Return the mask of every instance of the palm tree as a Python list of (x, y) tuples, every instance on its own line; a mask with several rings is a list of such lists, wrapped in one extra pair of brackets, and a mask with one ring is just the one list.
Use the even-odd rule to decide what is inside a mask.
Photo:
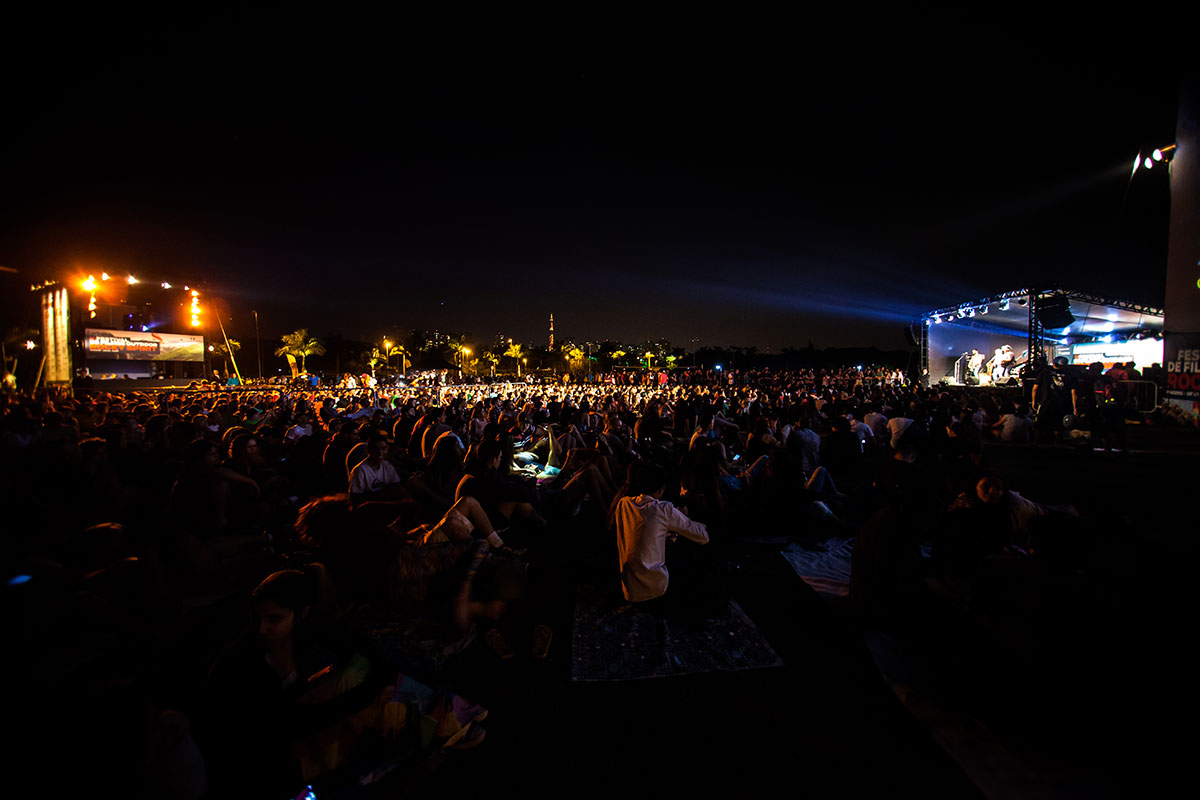
[(223, 358), (225, 362), (225, 372), (228, 376), (229, 368), (229, 359), (242, 348), (240, 341), (235, 339), (228, 339), (228, 346), (223, 342), (215, 343), (211, 345), (211, 350), (214, 356), (219, 356)]
[(464, 343), (460, 340), (452, 339), (447, 343), (452, 354), (452, 361), (459, 367), (460, 374), (463, 366), (463, 357)]
[(411, 361), (411, 352), (406, 346), (396, 345), (393, 349), (393, 353), (400, 356), (401, 360), (401, 375), (406, 374)]
[(282, 345), (274, 351), (276, 356), (299, 358), (301, 363), (300, 370), (302, 374), (306, 372), (305, 362), (308, 355), (323, 355), (326, 351), (317, 339), (309, 337), (309, 330), (301, 328), (290, 334), (281, 337)]
[(363, 353), (372, 378), (375, 374), (375, 369), (380, 363), (384, 363), (386, 357), (384, 351), (377, 347), (373, 347), (368, 353)]
[(573, 373), (581, 373), (584, 371), (585, 363), (584, 359), (586, 354), (583, 349), (576, 346), (569, 349), (566, 353), (569, 369)]
[(492, 374), (494, 374), (495, 367), (499, 364), (501, 357), (493, 351), (489, 349), (485, 349), (481, 355), (481, 360), (485, 361), (490, 365)]
[(522, 347), (519, 343), (510, 343), (504, 353), (504, 356), (513, 358), (517, 366), (517, 371), (519, 377), (520, 375), (520, 366), (521, 360), (524, 355), (524, 351)]

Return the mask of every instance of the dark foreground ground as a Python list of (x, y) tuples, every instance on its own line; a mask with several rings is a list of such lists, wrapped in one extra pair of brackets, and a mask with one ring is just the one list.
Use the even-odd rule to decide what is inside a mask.
[[(575, 581), (600, 567), (584, 559), (566, 573), (543, 618), (556, 630), (549, 658), (536, 662), (523, 654), (505, 663), (479, 641), (447, 665), (443, 684), (489, 708), (486, 740), (474, 750), (448, 753), (434, 770), (422, 764), (399, 769), (379, 785), (320, 797), (434, 797), (449, 793), (597, 797), (713, 796), (728, 792), (751, 797), (790, 793), (811, 797), (1148, 797), (1173, 793), (1190, 764), (1196, 706), (1190, 663), (1199, 481), (1197, 431), (1132, 428), (1127, 456), (1062, 448), (986, 445), (986, 459), (1020, 493), (1047, 503), (1073, 502), (1107, 545), (1064, 585), (1053, 615), (1031, 617), (1020, 609), (966, 626), (955, 621), (905, 630), (880, 656), (880, 633), (840, 603), (823, 600), (796, 576), (774, 545), (737, 544), (726, 547), (732, 593), (785, 664), (778, 668), (606, 683), (572, 683), (571, 631)], [(37, 796), (60, 796), (55, 787), (72, 784), (105, 792), (86, 777), (96, 735), (119, 737), (130, 721), (108, 722), (105, 710), (73, 703), (69, 684), (51, 703), (25, 697), (9, 682), (8, 727), (37, 762), (10, 764), (10, 771), (41, 786)], [(234, 598), (188, 616), (184, 629), (168, 630), (155, 658), (177, 669), (155, 679), (161, 707), (187, 708), (205, 665), (245, 618), (245, 597)], [(27, 654), (9, 653), (9, 668)]]
[[(535, 795), (636, 796), (730, 792), (752, 797), (794, 792), (809, 796), (973, 797), (977, 796), (1082, 797), (1154, 796), (1173, 789), (1190, 762), (1189, 735), (1196, 707), (1188, 660), (1193, 626), (1188, 617), (1196, 556), (1197, 436), (1192, 432), (1134, 428), (1127, 457), (1064, 448), (987, 446), (987, 459), (1019, 492), (1046, 502), (1073, 502), (1114, 545), (1085, 574), (1089, 595), (1021, 637), (1000, 635), (984, 645), (951, 640), (920, 644), (913, 665), (884, 665), (920, 682), (920, 698), (902, 702), (872, 659), (861, 624), (843, 608), (820, 600), (770, 546), (743, 548), (732, 576), (734, 595), (786, 664), (783, 668), (601, 684), (570, 683), (570, 638), (559, 633), (548, 663), (502, 664), (483, 655), (474, 676), (478, 698), (492, 709), (486, 743), (430, 775), (405, 776), (408, 789), (431, 794), (452, 787), (516, 787)], [(570, 611), (565, 608), (555, 630), (565, 633)]]

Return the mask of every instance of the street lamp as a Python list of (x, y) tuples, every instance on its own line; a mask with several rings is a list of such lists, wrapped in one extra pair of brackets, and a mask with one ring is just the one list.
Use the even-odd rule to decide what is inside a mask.
[(262, 359), (261, 338), (259, 330), (259, 318), (257, 310), (252, 310), (255, 321), (255, 331), (257, 351), (258, 378), (260, 382), (263, 380), (262, 369)]

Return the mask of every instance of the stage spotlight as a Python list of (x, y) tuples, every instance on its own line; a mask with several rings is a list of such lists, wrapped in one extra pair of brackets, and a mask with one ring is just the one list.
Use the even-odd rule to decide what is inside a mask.
[(963, 309), (959, 309), (957, 313), (957, 317), (960, 319), (964, 318), (966, 315), (965, 311)]
[(1161, 149), (1155, 149), (1152, 153), (1152, 157), (1154, 161), (1161, 161), (1163, 156)]
[(972, 307), (971, 309), (967, 309), (967, 315), (968, 317), (972, 317), (975, 315), (975, 311)]
[(1009, 309), (1010, 303), (1009, 299), (1004, 299), (999, 305), (999, 311), (1006, 311)]
[(941, 317), (937, 315), (935, 315), (932, 319), (933, 323), (936, 324), (940, 324), (942, 321)]
[(990, 309), (990, 306), (985, 305), (979, 309), (979, 313), (982, 314), (988, 314)]
[(1020, 298), (1018, 301), (1018, 305), (1023, 307), (1027, 305), (1029, 303), (1028, 302), (1027, 298)]
[(1113, 335), (1106, 335), (1100, 338), (1103, 343), (1113, 343)]
[(1147, 169), (1151, 169), (1154, 163), (1150, 157), (1146, 157), (1143, 162), (1143, 166)]

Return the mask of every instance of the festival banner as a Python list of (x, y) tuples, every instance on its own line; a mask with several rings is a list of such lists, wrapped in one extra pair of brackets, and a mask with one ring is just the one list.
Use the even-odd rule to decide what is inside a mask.
[(1167, 386), (1166, 395), (1169, 400), (1200, 401), (1200, 333), (1176, 333), (1166, 336), (1165, 362), (1167, 377)]
[(202, 362), (204, 358), (203, 336), (196, 335), (170, 334), (151, 331), (142, 332), (87, 328), (85, 332), (84, 344), (85, 358), (93, 360), (146, 361), (179, 361)]

